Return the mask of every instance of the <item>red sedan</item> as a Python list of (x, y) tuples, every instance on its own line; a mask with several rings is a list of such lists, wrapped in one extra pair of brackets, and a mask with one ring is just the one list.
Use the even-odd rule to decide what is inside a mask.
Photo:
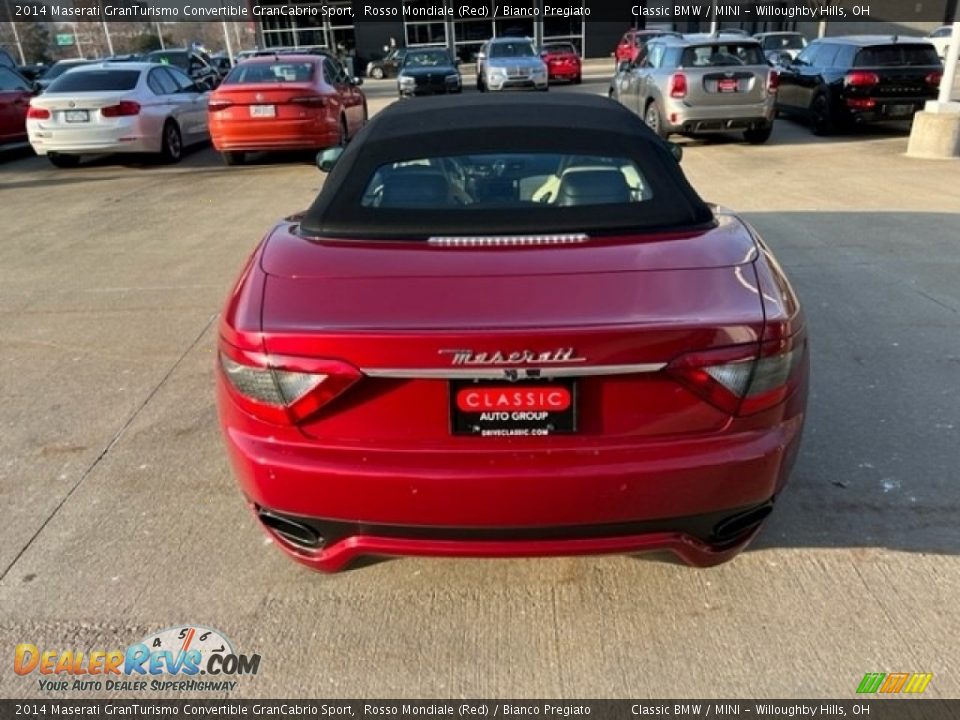
[(248, 151), (320, 149), (344, 144), (366, 124), (368, 113), (365, 95), (358, 88), (362, 80), (350, 77), (334, 57), (326, 55), (283, 55), (250, 58), (233, 68), (209, 99), (209, 125), (212, 142), (227, 164), (242, 164)]
[(545, 44), (541, 50), (541, 57), (547, 66), (549, 81), (564, 80), (577, 84), (581, 83), (582, 77), (581, 59), (576, 48), (572, 43), (564, 42)]
[(666, 35), (680, 36), (680, 33), (662, 30), (641, 30), (631, 29), (624, 34), (614, 50), (615, 67), (619, 67), (622, 62), (635, 63), (645, 55), (647, 43), (652, 39)]
[[(508, 556), (623, 553), (666, 548), (694, 565), (712, 565), (732, 557), (753, 539), (787, 481), (799, 448), (807, 398), (808, 352), (805, 321), (796, 297), (769, 248), (741, 217), (705, 203), (688, 184), (668, 144), (656, 137), (638, 117), (606, 98), (566, 94), (548, 98), (432, 98), (386, 108), (340, 156), (310, 209), (270, 229), (242, 273), (221, 318), (217, 369), (219, 417), (230, 458), (248, 504), (278, 546), (311, 568), (333, 572), (360, 555)], [(329, 169), (335, 149), (320, 164)]]
[(31, 97), (36, 93), (30, 82), (11, 69), (0, 66), (0, 149), (5, 147), (23, 144), (27, 143), (26, 117)]

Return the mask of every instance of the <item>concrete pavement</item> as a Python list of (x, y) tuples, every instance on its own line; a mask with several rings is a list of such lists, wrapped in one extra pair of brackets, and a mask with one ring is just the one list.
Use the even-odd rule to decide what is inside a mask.
[[(687, 141), (683, 168), (705, 198), (743, 211), (778, 253), (807, 307), (814, 360), (810, 421), (794, 480), (755, 547), (728, 565), (703, 572), (651, 558), (622, 557), (542, 560), (394, 560), (333, 576), (316, 575), (293, 564), (267, 543), (242, 504), (221, 448), (212, 397), (216, 315), (239, 268), (272, 220), (309, 204), (323, 178), (304, 158), (266, 157), (244, 168), (226, 168), (208, 147), (169, 167), (106, 159), (63, 172), (26, 153), (0, 160), (0, 429), (0, 650), (0, 696), (45, 697), (36, 679), (12, 673), (13, 645), (22, 642), (63, 649), (121, 648), (160, 628), (195, 622), (223, 630), (242, 652), (262, 654), (260, 674), (243, 680), (232, 696), (763, 697), (851, 697), (865, 671), (933, 671), (927, 696), (960, 697), (957, 598), (960, 594), (960, 484), (960, 206), (955, 163), (906, 159), (906, 132), (872, 131), (824, 140), (784, 120), (767, 146), (751, 147), (737, 141)], [(392, 85), (368, 83), (374, 111), (390, 100)], [(598, 81), (577, 91), (605, 92)]]

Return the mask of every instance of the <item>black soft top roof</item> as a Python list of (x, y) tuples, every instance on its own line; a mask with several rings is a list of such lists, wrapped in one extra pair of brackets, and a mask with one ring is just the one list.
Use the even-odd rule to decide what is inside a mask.
[[(432, 98), (395, 103), (376, 115), (348, 146), (301, 222), (304, 233), (321, 236), (378, 238), (564, 232), (627, 232), (640, 229), (684, 228), (712, 223), (713, 214), (688, 183), (667, 144), (647, 128), (641, 119), (617, 102), (597, 96), (574, 93), (550, 95), (474, 95)], [(460, 208), (444, 210), (386, 209), (360, 206), (363, 193), (376, 170), (386, 164), (424, 158), (500, 152), (577, 154), (628, 158), (635, 162), (654, 191), (652, 201), (602, 206), (485, 209)]]

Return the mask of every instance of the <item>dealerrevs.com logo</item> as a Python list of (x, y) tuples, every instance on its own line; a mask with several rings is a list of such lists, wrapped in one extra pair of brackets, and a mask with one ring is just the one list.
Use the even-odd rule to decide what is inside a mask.
[(194, 624), (168, 628), (151, 634), (124, 649), (47, 649), (28, 642), (17, 645), (14, 654), (14, 672), (22, 676), (36, 676), (40, 690), (52, 692), (63, 691), (174, 691), (178, 692), (201, 691), (230, 692), (238, 685), (237, 677), (258, 674), (260, 654), (240, 654), (235, 651), (232, 643), (219, 631)]

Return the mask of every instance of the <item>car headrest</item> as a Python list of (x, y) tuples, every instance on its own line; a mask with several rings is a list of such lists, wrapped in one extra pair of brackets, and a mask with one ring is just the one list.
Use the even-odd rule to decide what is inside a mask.
[(449, 189), (447, 181), (443, 174), (432, 170), (410, 169), (391, 173), (385, 180), (383, 195), (380, 204), (381, 208), (441, 207), (447, 204), (449, 197)]
[(630, 189), (622, 172), (614, 167), (603, 169), (572, 169), (563, 174), (558, 190), (556, 204), (560, 206), (595, 205), (629, 203), (631, 198)]

